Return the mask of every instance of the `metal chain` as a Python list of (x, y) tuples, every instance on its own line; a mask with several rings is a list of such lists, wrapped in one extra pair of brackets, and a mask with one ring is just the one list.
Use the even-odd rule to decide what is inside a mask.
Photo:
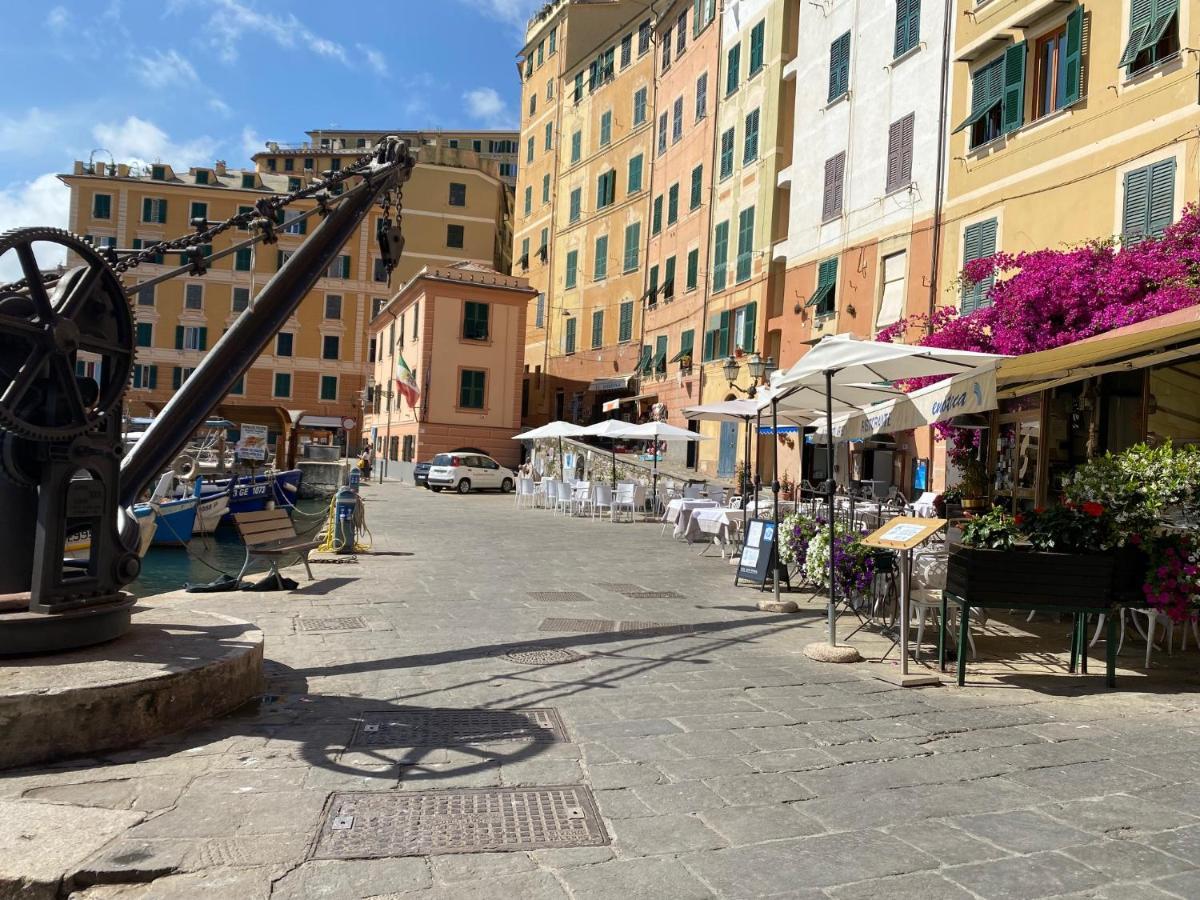
[[(353, 164), (337, 171), (329, 170), (325, 178), (307, 187), (290, 193), (261, 198), (254, 205), (252, 210), (238, 214), (216, 224), (181, 237), (163, 240), (123, 256), (118, 260), (110, 259), (113, 270), (119, 274), (134, 268), (145, 262), (151, 262), (159, 255), (173, 251), (184, 251), (211, 242), (212, 238), (231, 229), (258, 223), (268, 230), (274, 227), (277, 213), (298, 200), (311, 198), (361, 173), (370, 167), (374, 157), (372, 153), (357, 158)], [(18, 291), (28, 286), (28, 278), (0, 286), (0, 292)], [(45, 282), (58, 280), (58, 274), (50, 274), (44, 277)]]

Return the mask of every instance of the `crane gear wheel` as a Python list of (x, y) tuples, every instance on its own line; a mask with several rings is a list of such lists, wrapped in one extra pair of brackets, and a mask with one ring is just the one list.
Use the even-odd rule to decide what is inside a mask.
[[(135, 336), (134, 313), (122, 285), (109, 263), (87, 242), (62, 229), (34, 227), (11, 230), (0, 236), (0, 258), (14, 253), (25, 278), (21, 289), (11, 285), (0, 290), (0, 429), (16, 436), (45, 441), (63, 441), (100, 427), (110, 415), (118, 414), (133, 371)], [(65, 272), (50, 289), (44, 284), (33, 247), (35, 243), (60, 245), (83, 263)], [(80, 353), (88, 353), (96, 364), (96, 379), (76, 375)]]

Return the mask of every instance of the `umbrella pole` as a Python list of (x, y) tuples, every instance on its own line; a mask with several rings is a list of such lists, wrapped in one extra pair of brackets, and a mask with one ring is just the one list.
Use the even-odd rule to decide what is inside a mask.
[(656, 513), (657, 511), (657, 441), (655, 441), (653, 445), (653, 487), (652, 491), (653, 495), (653, 508)]
[(778, 450), (777, 399), (772, 399), (772, 434), (773, 480), (772, 485), (774, 508), (773, 516), (775, 540), (775, 557), (772, 561), (773, 565), (773, 595), (775, 604), (780, 604), (780, 582), (778, 553), (779, 531), (779, 499), (780, 485), (778, 471)]
[(835, 581), (836, 565), (834, 549), (835, 527), (835, 480), (834, 476), (835, 454), (835, 447), (832, 429), (832, 383), (834, 371), (830, 370), (825, 372), (826, 384), (826, 423), (827, 445), (827, 496), (830, 537), (829, 557), (830, 573), (828, 616), (828, 638), (830, 646), (836, 646), (836, 590)]
[(742, 492), (743, 526), (743, 537), (746, 533), (747, 523), (748, 518), (747, 513), (750, 492), (751, 477), (750, 472), (750, 418), (747, 416), (744, 420), (746, 431), (746, 454), (745, 463), (743, 469)]
[(566, 477), (564, 462), (562, 440), (561, 435), (558, 439), (559, 449), (559, 455), (558, 459), (560, 471), (560, 480), (565, 481)]
[(610, 438), (611, 470), (611, 487), (615, 492), (615, 481), (616, 477), (615, 462), (615, 438)]

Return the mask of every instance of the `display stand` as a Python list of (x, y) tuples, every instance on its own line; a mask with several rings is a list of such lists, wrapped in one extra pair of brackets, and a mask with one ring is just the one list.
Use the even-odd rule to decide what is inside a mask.
[(924, 543), (947, 525), (948, 520), (897, 516), (860, 541), (865, 545), (897, 551), (899, 556), (900, 582), (899, 636), (901, 667), (899, 678), (887, 678), (903, 687), (928, 685), (940, 683), (940, 677), (930, 674), (910, 674), (908, 642), (909, 626), (910, 559), (912, 550)]

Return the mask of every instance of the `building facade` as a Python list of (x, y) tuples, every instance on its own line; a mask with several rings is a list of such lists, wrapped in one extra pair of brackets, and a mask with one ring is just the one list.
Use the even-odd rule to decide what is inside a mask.
[[(515, 186), (519, 169), (518, 144), (519, 133), (513, 131), (501, 130), (431, 130), (409, 131), (325, 129), (306, 132), (310, 140), (299, 149), (308, 148), (325, 151), (369, 149), (387, 136), (395, 136), (407, 141), (419, 160), (435, 152), (437, 148), (476, 154), (478, 166), (496, 174), (511, 187)], [(268, 146), (279, 147), (274, 141)]]
[[(405, 475), (417, 460), (429, 461), (435, 454), (468, 447), (487, 454), (502, 464), (514, 467), (519, 463), (521, 446), (511, 438), (519, 430), (524, 361), (525, 319), (531, 295), (536, 294), (526, 280), (497, 272), (494, 268), (476, 263), (422, 268), (374, 315), (369, 328), (370, 339), (380, 348), (371, 372), (371, 406), (365, 422), (366, 434), (392, 475)], [(421, 394), (412, 405), (395, 388), (400, 358), (414, 375)]]

